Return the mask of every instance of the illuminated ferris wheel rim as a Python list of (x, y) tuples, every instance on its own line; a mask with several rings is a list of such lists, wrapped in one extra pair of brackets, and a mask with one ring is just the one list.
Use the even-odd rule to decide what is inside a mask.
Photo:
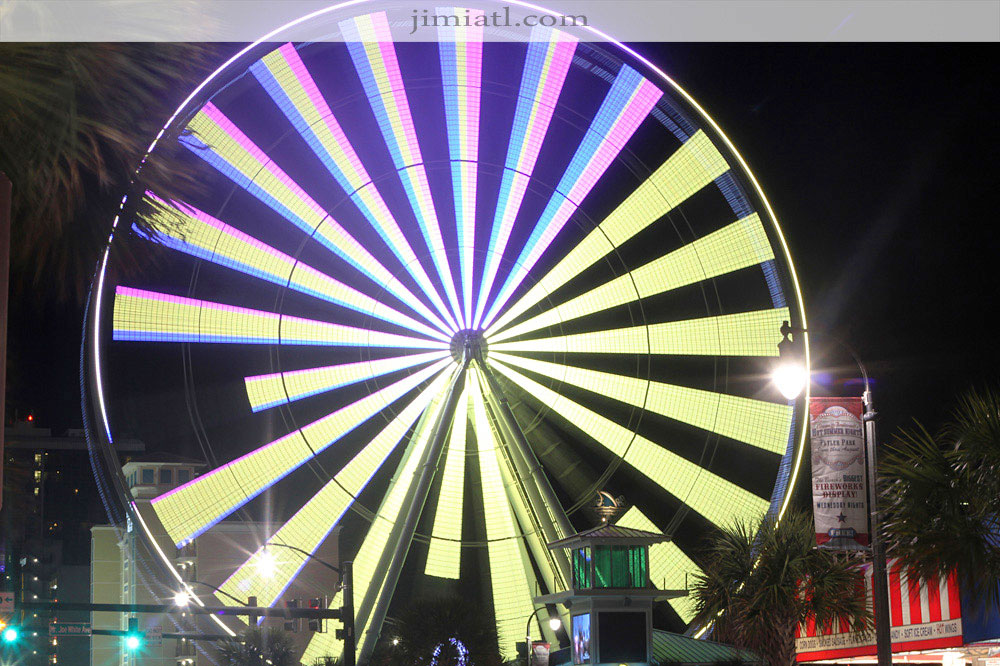
[[(766, 197), (744, 161), (735, 148), (717, 125), (689, 95), (654, 65), (628, 47), (608, 38), (597, 30), (587, 27), (588, 31), (617, 46), (669, 84), (670, 88), (684, 99), (690, 107), (696, 110), (740, 166), (743, 174), (754, 188), (753, 195), (759, 200), (767, 214), (767, 225), (780, 241), (784, 262), (789, 272), (800, 317), (804, 325), (804, 310), (793, 265), (783, 236)], [(321, 15), (348, 7), (364, 4), (366, 2), (349, 2), (327, 8), (311, 14), (278, 29), (244, 49), (207, 78), (178, 109), (164, 128), (160, 136), (179, 118), (187, 114), (189, 108), (199, 96), (215, 79), (224, 75), (230, 66), (237, 65), (245, 56), (254, 54), (254, 50), (282, 31)], [(95, 312), (92, 335), (97, 397), (102, 424), (110, 441), (111, 429), (104, 402), (104, 390), (101, 374), (100, 341), (101, 317), (102, 309), (101, 304), (108, 261), (108, 253), (106, 252), (100, 267), (96, 283)], [(794, 452), (788, 480), (788, 489), (793, 486), (801, 463), (802, 446), (800, 441)], [(785, 492), (779, 511), (779, 515), (783, 513), (790, 497), (790, 492)], [(511, 2), (512, 4), (538, 10), (542, 8), (527, 3)], [(164, 560), (169, 564), (167, 554), (160, 552)], [(140, 520), (140, 524), (148, 533), (148, 527)], [(156, 148), (155, 140), (149, 150)], [(451, 330), (452, 338), (457, 334)]]

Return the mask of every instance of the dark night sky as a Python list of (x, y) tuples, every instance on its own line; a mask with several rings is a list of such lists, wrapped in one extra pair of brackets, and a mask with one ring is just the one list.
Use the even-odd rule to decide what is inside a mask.
[[(916, 415), (933, 425), (956, 393), (975, 383), (996, 382), (1000, 365), (990, 314), (1000, 292), (995, 270), (1000, 248), (995, 230), (997, 185), (996, 86), (990, 83), (999, 53), (995, 45), (769, 45), (645, 44), (636, 47), (687, 89), (719, 122), (757, 174), (784, 228), (803, 285), (811, 326), (834, 331), (855, 345), (877, 379), (877, 398), (887, 431)], [(43, 292), (28, 298), (17, 294), (11, 306), (9, 404), (24, 415), (30, 408), (41, 425), (80, 426), (78, 364), (81, 311), (75, 306), (53, 302)], [(814, 341), (819, 364), (844, 364), (847, 357)]]

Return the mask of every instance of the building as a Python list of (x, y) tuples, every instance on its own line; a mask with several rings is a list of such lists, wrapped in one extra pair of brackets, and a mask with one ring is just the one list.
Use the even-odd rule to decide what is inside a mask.
[[(159, 524), (149, 505), (150, 500), (194, 478), (202, 465), (197, 461), (161, 453), (131, 460), (123, 466), (122, 472), (141, 519), (153, 535), (158, 548), (176, 572), (208, 606), (236, 605), (234, 600), (214, 593), (212, 588), (220, 586), (259, 546), (269, 534), (267, 524), (236, 520), (220, 523), (191, 543), (177, 549)], [(172, 604), (182, 584), (161, 562), (161, 555), (150, 548), (140, 533), (140, 528), (129, 520), (124, 526), (98, 525), (91, 528), (91, 598), (94, 603)], [(211, 663), (207, 658), (214, 650), (214, 641), (164, 638), (161, 645), (146, 645), (134, 652), (127, 649), (119, 637), (93, 636), (90, 662), (92, 666), (191, 666)], [(175, 613), (138, 615), (139, 629), (145, 632), (157, 626), (163, 634), (197, 633), (221, 635), (227, 631), (238, 632), (246, 628), (246, 622), (237, 618), (184, 614), (179, 609)], [(282, 599), (302, 599), (332, 594), (337, 582), (337, 574), (310, 560)], [(94, 629), (126, 630), (129, 625), (126, 613), (92, 613)], [(334, 564), (338, 563), (337, 540), (335, 532), (315, 555), (322, 560)], [(304, 650), (310, 636), (306, 622), (301, 622), (292, 635), (299, 654)], [(265, 626), (284, 626), (282, 619), (270, 619)]]
[[(13, 591), (26, 601), (85, 601), (89, 596), (90, 526), (106, 522), (106, 513), (95, 486), (88, 448), (83, 431), (71, 429), (58, 433), (40, 426), (33, 420), (20, 420), (5, 429), (4, 476), (1, 550), (2, 582), (5, 590)], [(11, 618), (23, 626), (20, 653), (25, 666), (59, 663), (86, 663), (89, 640), (79, 638), (60, 642), (48, 637), (48, 624), (52, 621), (86, 621), (87, 612), (63, 613), (56, 617), (33, 612), (27, 618)], [(142, 442), (124, 439), (118, 449), (128, 455), (142, 452)]]

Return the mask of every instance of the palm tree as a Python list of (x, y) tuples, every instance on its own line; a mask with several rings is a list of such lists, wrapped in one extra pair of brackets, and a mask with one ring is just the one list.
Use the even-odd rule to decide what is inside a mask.
[(767, 516), (756, 525), (739, 522), (716, 533), (705, 548), (702, 572), (695, 575), (691, 593), (698, 623), (714, 623), (713, 638), (759, 654), (772, 666), (788, 666), (794, 662), (794, 635), (797, 626), (812, 617), (820, 624), (841, 619), (846, 620), (854, 631), (868, 632), (873, 624), (863, 589), (863, 575), (858, 558), (815, 548), (813, 523), (809, 513), (790, 509), (779, 523)]
[(13, 182), (11, 258), (14, 286), (23, 288), (44, 280), (47, 288), (63, 296), (82, 296), (105, 243), (122, 194), (146, 186), (169, 198), (196, 186), (184, 169), (177, 168), (176, 141), (165, 140), (162, 156), (143, 165), (142, 185), (131, 186), (135, 170), (154, 136), (208, 68), (208, 62), (216, 59), (206, 47), (195, 44), (136, 44), (118, 43), (0, 44), (0, 168)]
[(256, 627), (248, 628), (240, 637), (223, 641), (218, 647), (222, 662), (226, 666), (292, 666), (296, 663), (292, 640), (286, 632), (274, 627), (263, 630)]
[(969, 391), (961, 397), (947, 422), (935, 435), (918, 423), (899, 433), (888, 447), (880, 466), (882, 493), (883, 526), (889, 555), (902, 558), (911, 572), (924, 579), (936, 579), (956, 570), (963, 590), (983, 608), (1000, 609), (1000, 474), (1000, 393), (992, 389)]

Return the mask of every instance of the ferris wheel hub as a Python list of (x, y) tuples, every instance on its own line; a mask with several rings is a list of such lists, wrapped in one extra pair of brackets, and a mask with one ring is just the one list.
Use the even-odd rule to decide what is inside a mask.
[(450, 351), (453, 359), (457, 364), (461, 364), (466, 356), (470, 358), (485, 358), (488, 350), (488, 346), (483, 330), (471, 329), (463, 329), (455, 333), (451, 340), (450, 347)]

